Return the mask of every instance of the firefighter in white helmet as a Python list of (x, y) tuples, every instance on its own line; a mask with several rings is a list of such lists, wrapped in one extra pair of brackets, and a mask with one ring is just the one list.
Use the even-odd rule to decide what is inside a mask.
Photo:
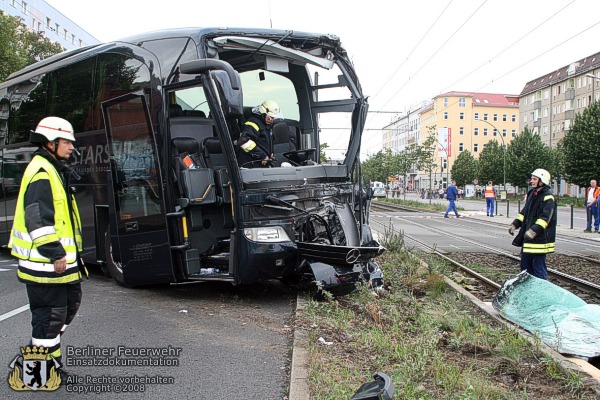
[(272, 126), (276, 120), (282, 118), (279, 106), (274, 100), (266, 100), (258, 106), (253, 108), (251, 117), (245, 123), (241, 135), (237, 142), (240, 149), (238, 160), (239, 165), (245, 167), (254, 167), (258, 166), (267, 167), (272, 166), (274, 161), (273, 150), (273, 143)]
[(515, 230), (520, 229), (512, 244), (521, 248), (521, 270), (542, 279), (547, 279), (546, 254), (555, 252), (556, 226), (557, 222), (556, 205), (553, 193), (549, 186), (551, 179), (550, 173), (544, 169), (537, 168), (531, 175), (530, 188), (527, 194), (527, 199), (525, 204), (518, 216), (509, 227), (509, 234), (514, 235)]
[(87, 271), (79, 256), (82, 250), (81, 221), (74, 196), (69, 188), (71, 170), (66, 163), (74, 149), (75, 138), (72, 126), (68, 121), (57, 117), (48, 117), (41, 120), (35, 130), (31, 132), (30, 141), (39, 146), (24, 172), (17, 201), (9, 246), (13, 255), (18, 259), (17, 278), (26, 285), (32, 317), (32, 345), (48, 349), (46, 365), (50, 368), (57, 365), (62, 379), (66, 374), (61, 362), (61, 336), (78, 311), (82, 295), (81, 282), (83, 275), (87, 276)]

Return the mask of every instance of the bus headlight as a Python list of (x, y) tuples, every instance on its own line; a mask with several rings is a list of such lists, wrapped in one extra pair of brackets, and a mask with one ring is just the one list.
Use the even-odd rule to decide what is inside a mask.
[(283, 242), (289, 242), (290, 240), (287, 234), (283, 228), (278, 226), (272, 226), (268, 227), (264, 227), (244, 228), (244, 234), (247, 239), (256, 242), (266, 242), (270, 243)]

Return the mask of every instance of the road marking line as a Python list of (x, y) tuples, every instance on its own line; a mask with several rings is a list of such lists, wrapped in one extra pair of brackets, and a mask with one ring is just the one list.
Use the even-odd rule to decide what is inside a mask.
[(0, 272), (11, 271), (13, 270), (9, 269), (0, 268)]
[(21, 313), (29, 309), (29, 304), (26, 305), (19, 308), (4, 314), (0, 315), (0, 322), (13, 316)]

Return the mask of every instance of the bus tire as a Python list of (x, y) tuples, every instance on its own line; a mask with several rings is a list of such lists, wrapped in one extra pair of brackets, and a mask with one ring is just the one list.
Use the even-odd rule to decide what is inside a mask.
[(105, 257), (106, 265), (110, 274), (116, 283), (121, 286), (126, 286), (123, 275), (121, 264), (119, 262), (115, 262), (112, 255), (112, 246), (110, 232), (108, 228), (105, 233)]

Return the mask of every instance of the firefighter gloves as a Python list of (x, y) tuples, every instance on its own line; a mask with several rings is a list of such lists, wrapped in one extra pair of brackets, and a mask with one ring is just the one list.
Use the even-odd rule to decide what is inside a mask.
[(517, 229), (515, 225), (511, 224), (508, 230), (509, 234), (512, 236), (513, 236), (516, 229)]
[(526, 231), (524, 236), (525, 236), (526, 239), (530, 240), (534, 239), (537, 235), (537, 233), (532, 229), (530, 229)]

